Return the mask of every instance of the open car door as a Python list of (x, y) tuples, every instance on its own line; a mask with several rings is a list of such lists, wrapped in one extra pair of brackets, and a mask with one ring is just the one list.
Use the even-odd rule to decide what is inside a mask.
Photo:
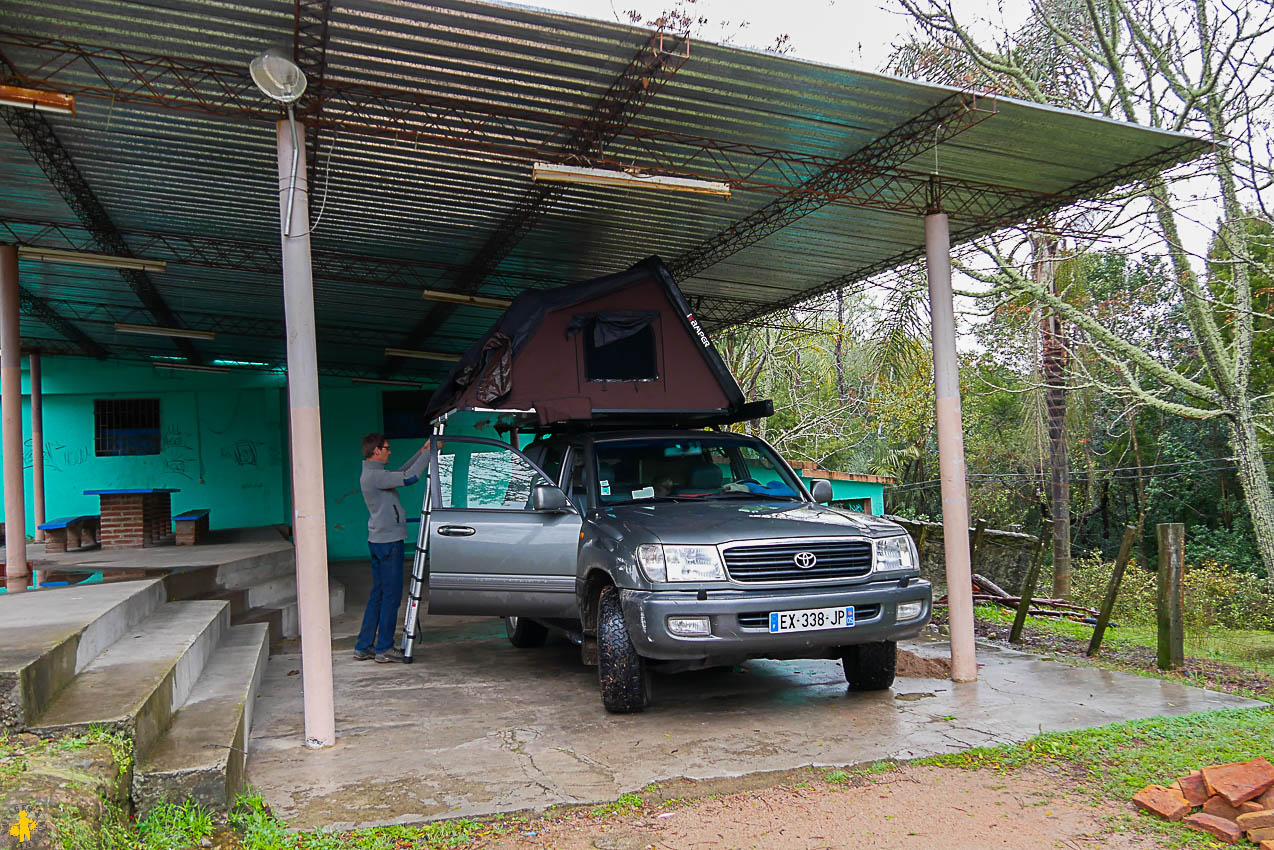
[(464, 614), (553, 618), (577, 618), (575, 587), (581, 516), (570, 503), (556, 509), (538, 510), (533, 506), (533, 489), (539, 485), (558, 486), (538, 467), (509, 444), (481, 437), (437, 437), (429, 464), (431, 508), (424, 534), (427, 563), (428, 611), (432, 614)]

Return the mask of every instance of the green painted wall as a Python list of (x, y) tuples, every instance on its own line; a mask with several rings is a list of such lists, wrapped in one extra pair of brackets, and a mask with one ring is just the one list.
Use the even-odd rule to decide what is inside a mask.
[[(878, 517), (884, 513), (883, 491), (884, 485), (880, 483), (829, 479), (824, 479), (830, 481), (833, 491), (833, 502), (838, 503), (848, 500), (870, 500), (870, 513)], [(801, 480), (809, 487), (813, 480), (817, 480), (820, 476), (811, 477), (806, 470), (799, 470)]]
[[(156, 369), (146, 365), (71, 358), (44, 358), (44, 451), (46, 475), (46, 516), (99, 513), (98, 498), (83, 495), (83, 490), (135, 487), (176, 487), (173, 509), (210, 508), (213, 528), (291, 523), (285, 379), (281, 374), (243, 371), (221, 374)], [(381, 388), (352, 384), (348, 379), (324, 379), (320, 390), (329, 552), (331, 559), (366, 558), (366, 510), (358, 489), (363, 434), (382, 429)], [(158, 456), (96, 457), (93, 442), (95, 398), (160, 398), (162, 449)], [(27, 534), (33, 535), (29, 394), (28, 375), (23, 373), (23, 425), (26, 447)], [(418, 445), (395, 440), (395, 460), (405, 462)], [(406, 507), (420, 498), (417, 487), (401, 494)]]

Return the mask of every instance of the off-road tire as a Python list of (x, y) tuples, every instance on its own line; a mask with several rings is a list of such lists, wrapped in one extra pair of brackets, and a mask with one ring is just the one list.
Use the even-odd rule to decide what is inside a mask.
[(525, 617), (517, 616), (507, 616), (503, 618), (508, 639), (513, 646), (519, 648), (531, 648), (543, 646), (547, 640), (548, 629), (539, 623)]
[(604, 706), (611, 713), (640, 713), (650, 702), (650, 676), (646, 661), (637, 653), (628, 636), (618, 591), (614, 586), (606, 586), (600, 591), (597, 628), (599, 682)]
[(845, 678), (851, 690), (860, 691), (884, 690), (892, 686), (895, 679), (897, 659), (897, 643), (892, 641), (884, 641), (841, 647), (841, 656)]

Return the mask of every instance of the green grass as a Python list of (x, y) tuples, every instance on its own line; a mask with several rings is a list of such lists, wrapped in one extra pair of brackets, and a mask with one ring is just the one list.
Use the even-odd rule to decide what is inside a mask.
[(181, 804), (161, 804), (152, 809), (137, 825), (137, 831), (147, 850), (180, 850), (198, 844), (201, 839), (212, 836), (215, 831), (213, 815), (207, 808), (188, 801)]
[(622, 795), (613, 803), (595, 807), (592, 811), (593, 816), (601, 818), (617, 815), (627, 814), (639, 810), (644, 803), (638, 794), (628, 793)]
[[(1184, 646), (1187, 658), (1210, 660), (1230, 664), (1274, 676), (1274, 632), (1262, 630), (1214, 629), (1186, 631)], [(1103, 637), (1103, 647), (1112, 648), (1127, 646), (1155, 650), (1157, 646), (1157, 630), (1154, 625), (1132, 624), (1107, 629)], [(1093, 626), (1072, 621), (1028, 616), (1027, 624), (1037, 632), (1088, 642), (1092, 638)], [(976, 606), (975, 614), (978, 619), (1005, 625), (1006, 629), (1002, 637), (1006, 639), (1015, 615), (1015, 611), (994, 605)]]

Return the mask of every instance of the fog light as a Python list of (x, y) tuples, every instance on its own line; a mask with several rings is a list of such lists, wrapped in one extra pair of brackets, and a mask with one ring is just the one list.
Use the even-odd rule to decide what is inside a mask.
[(705, 616), (696, 616), (692, 617), (682, 616), (674, 616), (667, 619), (668, 629), (672, 634), (680, 636), (709, 636), (711, 632), (710, 619)]
[(901, 621), (914, 619), (918, 617), (922, 614), (924, 607), (924, 603), (919, 601), (898, 604), (896, 612), (896, 620)]

